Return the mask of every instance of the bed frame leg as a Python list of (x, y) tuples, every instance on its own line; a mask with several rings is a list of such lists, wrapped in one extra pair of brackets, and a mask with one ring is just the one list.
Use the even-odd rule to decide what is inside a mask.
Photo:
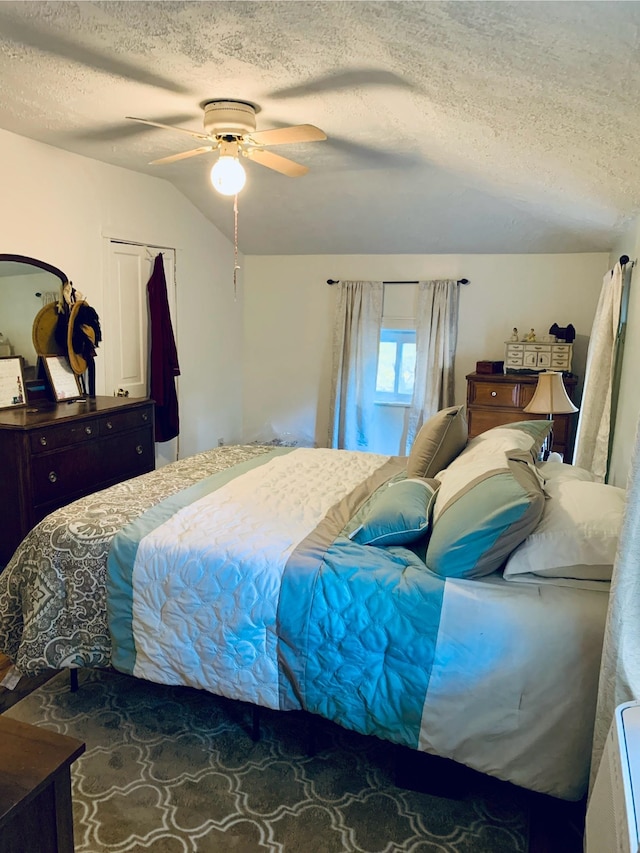
[(79, 688), (78, 675), (78, 668), (69, 668), (70, 684), (70, 692), (77, 692)]
[(261, 736), (260, 729), (260, 707), (255, 704), (252, 708), (252, 716), (251, 737), (252, 741), (257, 742), (259, 741)]

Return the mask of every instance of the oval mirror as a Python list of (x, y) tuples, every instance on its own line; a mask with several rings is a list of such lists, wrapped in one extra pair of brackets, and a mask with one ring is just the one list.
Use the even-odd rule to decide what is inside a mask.
[(45, 262), (26, 256), (0, 253), (0, 335), (0, 356), (21, 356), (23, 360), (23, 374), (25, 380), (35, 378), (37, 357), (32, 340), (32, 327), (35, 316), (45, 303), (60, 299), (60, 286), (68, 280), (66, 275), (59, 269)]

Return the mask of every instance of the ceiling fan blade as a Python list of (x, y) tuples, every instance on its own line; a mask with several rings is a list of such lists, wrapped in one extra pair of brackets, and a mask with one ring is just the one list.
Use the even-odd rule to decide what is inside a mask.
[(377, 68), (362, 68), (336, 72), (308, 82), (292, 87), (284, 88), (270, 93), (269, 97), (276, 99), (286, 99), (316, 93), (346, 89), (352, 90), (367, 86), (391, 86), (412, 89), (416, 88), (414, 83), (390, 71)]
[(207, 140), (211, 138), (207, 134), (175, 126), (131, 116), (125, 116), (126, 119), (142, 123), (148, 125), (161, 128), (180, 132), (188, 134), (196, 138)]
[(9, 39), (20, 44), (35, 48), (43, 53), (74, 62), (78, 64), (129, 80), (180, 94), (189, 94), (189, 90), (182, 85), (138, 65), (88, 47), (77, 40), (60, 33), (56, 34), (51, 28), (39, 29), (24, 21), (20, 21), (5, 12), (4, 7), (0, 13), (0, 31), (4, 39)]
[(272, 152), (261, 149), (250, 149), (246, 152), (249, 159), (289, 177), (297, 177), (305, 175), (309, 170), (309, 168)]
[[(124, 122), (106, 126), (105, 127), (81, 131), (75, 131), (68, 134), (69, 138), (85, 141), (121, 141), (134, 138), (146, 133), (151, 132), (151, 128), (147, 126), (131, 124)], [(188, 121), (192, 119), (192, 115), (178, 114), (166, 117), (165, 123), (171, 126), (174, 122), (178, 123)]]
[(209, 145), (161, 158), (150, 162), (150, 165), (155, 165), (166, 164), (174, 162), (209, 152), (213, 150), (213, 146)]
[(333, 149), (348, 156), (350, 161), (350, 168), (371, 168), (402, 169), (415, 167), (425, 162), (417, 153), (396, 148), (382, 149), (359, 143), (349, 139), (332, 135), (327, 143)]
[(323, 131), (313, 125), (307, 124), (254, 132), (250, 133), (250, 139), (261, 145), (273, 145), (298, 143), (327, 140), (327, 136)]

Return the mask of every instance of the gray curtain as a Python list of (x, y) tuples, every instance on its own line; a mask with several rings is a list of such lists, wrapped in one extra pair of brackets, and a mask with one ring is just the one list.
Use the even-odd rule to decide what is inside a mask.
[(591, 781), (593, 785), (615, 709), (620, 703), (640, 699), (640, 430), (637, 429), (634, 452), (627, 487), (625, 512), (613, 571), (601, 666), (591, 768)]
[(607, 474), (611, 417), (612, 388), (623, 282), (623, 269), (618, 261), (613, 270), (605, 275), (591, 333), (588, 350), (583, 393), (577, 428), (573, 464), (591, 471), (600, 482), (604, 482)]
[(335, 319), (333, 343), (333, 371), (331, 397), (329, 447), (353, 450), (368, 450), (371, 439), (371, 425), (374, 413), (374, 400), (383, 303), (383, 282), (341, 281), (338, 285), (338, 297)]
[(454, 365), (457, 337), (459, 301), (459, 287), (456, 280), (419, 281), (416, 312), (416, 365), (413, 397), (405, 421), (405, 427), (399, 451), (401, 455), (408, 455), (415, 437), (424, 422), (438, 411), (454, 404)]

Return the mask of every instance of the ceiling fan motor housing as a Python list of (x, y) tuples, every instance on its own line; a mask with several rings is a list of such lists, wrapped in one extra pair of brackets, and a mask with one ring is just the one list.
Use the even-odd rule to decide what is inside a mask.
[(214, 136), (235, 135), (241, 135), (253, 132), (256, 128), (256, 117), (254, 107), (248, 103), (236, 101), (212, 101), (204, 105), (204, 124), (205, 132)]

